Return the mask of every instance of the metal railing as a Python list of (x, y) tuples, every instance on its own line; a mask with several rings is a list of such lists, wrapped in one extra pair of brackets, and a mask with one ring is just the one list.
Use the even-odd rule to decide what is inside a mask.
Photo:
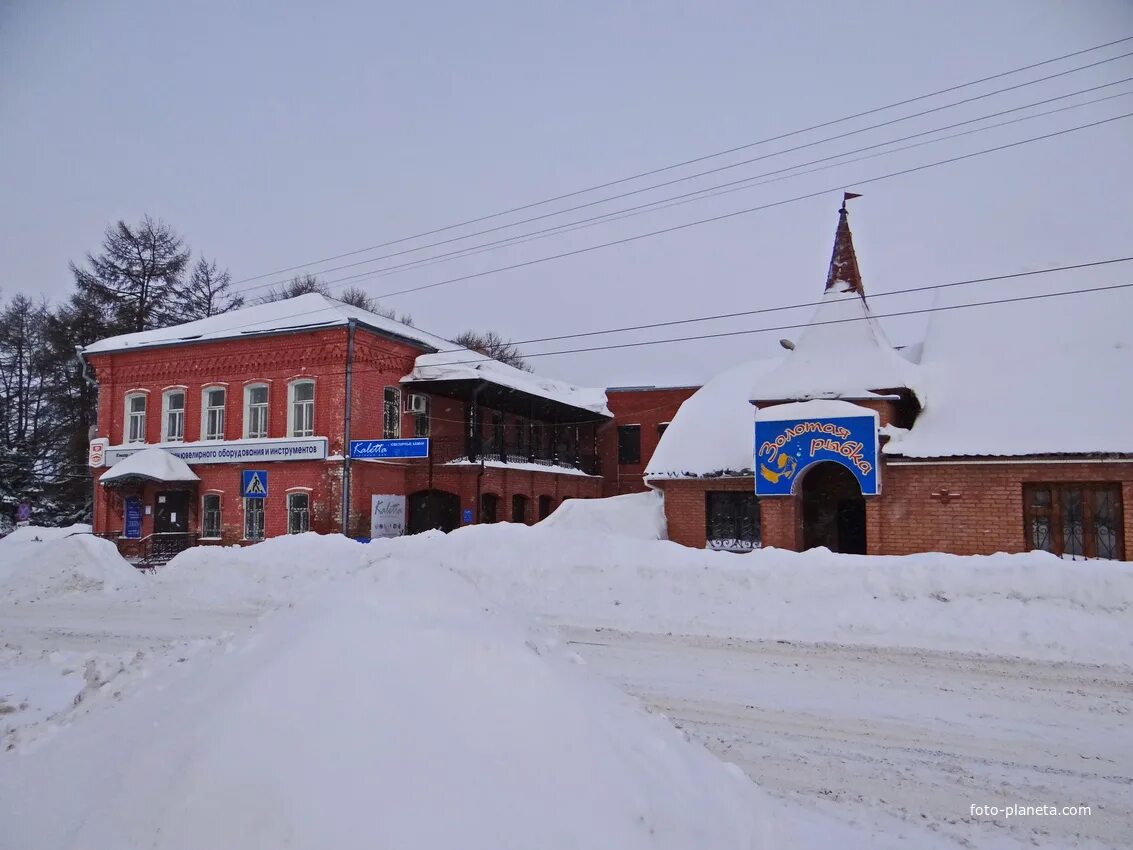
[(125, 538), (117, 532), (99, 532), (96, 536), (114, 542), (120, 554), (129, 562), (139, 569), (152, 570), (165, 564), (180, 552), (197, 545), (198, 535), (193, 532), (170, 532), (154, 533), (142, 538)]
[(486, 462), (506, 464), (532, 464), (549, 467), (559, 466), (574, 469), (593, 475), (600, 474), (599, 458), (595, 450), (584, 451), (579, 447), (561, 445), (556, 447), (538, 446), (506, 445), (502, 448), (490, 440), (485, 440), (478, 446), (465, 437), (430, 439), (430, 459), (433, 464), (458, 463), (464, 462), (478, 463), (482, 457)]

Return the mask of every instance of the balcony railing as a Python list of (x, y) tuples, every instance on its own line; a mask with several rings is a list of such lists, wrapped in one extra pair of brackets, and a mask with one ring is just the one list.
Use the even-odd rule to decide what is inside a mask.
[(430, 439), (431, 463), (438, 464), (467, 462), (478, 463), (482, 459), (487, 462), (509, 465), (531, 464), (548, 467), (564, 467), (577, 470), (592, 475), (599, 475), (599, 458), (595, 450), (584, 451), (564, 444), (554, 449), (549, 447), (511, 446), (500, 447), (487, 439), (478, 447), (465, 437)]

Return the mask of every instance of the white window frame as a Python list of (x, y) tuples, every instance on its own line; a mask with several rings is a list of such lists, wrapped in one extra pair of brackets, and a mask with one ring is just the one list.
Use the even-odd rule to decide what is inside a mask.
[[(147, 442), (146, 435), (149, 391), (143, 390), (135, 390), (126, 393), (124, 403), (123, 444)], [(140, 436), (136, 439), (131, 436), (133, 419), (136, 415), (140, 422)], [(141, 398), (143, 402), (143, 409), (137, 413), (131, 412), (131, 401), (136, 398)]]
[[(224, 440), (226, 435), (227, 418), (226, 411), (228, 399), (227, 385), (219, 384), (213, 384), (202, 387), (201, 396), (201, 417), (200, 440), (205, 441), (217, 441)], [(211, 407), (209, 403), (209, 394), (218, 390), (223, 393), (223, 402), (220, 408), (220, 429), (219, 436), (209, 436), (209, 412), (218, 408)]]
[[(203, 493), (201, 497), (200, 514), (200, 539), (205, 540), (218, 540), (222, 538), (223, 532), (223, 491), (218, 491), (214, 490)], [(214, 536), (210, 536), (206, 534), (205, 521), (206, 513), (205, 504), (205, 500), (211, 497), (216, 497), (219, 501), (219, 509), (218, 507), (219, 518), (218, 533)]]
[[(383, 388), (382, 433), (383, 439), (397, 439), (401, 437), (402, 409), (402, 395), (399, 386), (388, 385)], [(390, 423), (389, 416), (391, 409), (395, 414), (393, 421), (395, 428), (391, 430), (387, 427)], [(391, 391), (395, 394), (392, 402), (385, 397)]]
[[(243, 498), (243, 539), (247, 541), (257, 542), (266, 539), (266, 500), (262, 499), (255, 499)], [(249, 504), (255, 502), (260, 502), (260, 512), (263, 519), (263, 525), (261, 529), (261, 536), (257, 537), (248, 537), (248, 529)]]
[[(185, 442), (185, 424), (187, 404), (187, 387), (179, 386), (165, 388), (162, 393), (162, 416), (161, 425), (162, 429), (161, 442)], [(182, 403), (180, 410), (180, 435), (173, 435), (170, 428), (170, 415), (172, 411), (169, 405), (170, 398), (178, 393), (181, 397)]]
[[(288, 425), (287, 436), (292, 437), (310, 437), (315, 435), (315, 399), (316, 393), (315, 380), (308, 378), (292, 380), (288, 386)], [(310, 405), (309, 428), (296, 428), (296, 418), (297, 406), (300, 402), (296, 401), (296, 390), (303, 385), (311, 385), (311, 400), (301, 402), (305, 406)]]
[[(265, 438), (270, 437), (270, 411), (271, 389), (270, 384), (265, 381), (255, 381), (244, 386), (244, 408), (242, 436), (246, 439), (251, 438)], [(251, 400), (252, 390), (262, 388), (266, 391), (267, 401), (263, 404), (264, 416), (264, 427), (262, 435), (253, 435), (251, 431), (251, 417), (252, 405)]]

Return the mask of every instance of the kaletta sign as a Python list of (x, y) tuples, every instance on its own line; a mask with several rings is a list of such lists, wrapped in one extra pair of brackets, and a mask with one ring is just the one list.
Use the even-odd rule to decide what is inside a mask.
[(876, 416), (860, 416), (774, 421), (755, 421), (755, 489), (758, 496), (790, 495), (793, 485), (809, 465), (825, 461), (839, 463), (853, 473), (864, 495), (877, 495), (880, 489), (880, 479), (877, 465), (878, 445)]

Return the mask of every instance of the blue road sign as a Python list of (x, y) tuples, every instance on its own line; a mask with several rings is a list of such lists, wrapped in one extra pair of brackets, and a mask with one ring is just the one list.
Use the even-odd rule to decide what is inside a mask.
[(429, 438), (404, 438), (402, 439), (360, 440), (351, 441), (350, 448), (350, 456), (354, 459), (416, 458), (427, 458), (429, 454)]
[(873, 415), (775, 421), (755, 421), (755, 491), (758, 496), (790, 495), (793, 483), (809, 465), (825, 461), (836, 462), (848, 469), (857, 480), (863, 495), (877, 495), (879, 491), (877, 419)]
[(142, 504), (140, 499), (132, 497), (125, 500), (125, 511), (123, 537), (130, 539), (140, 539), (142, 528)]
[(243, 498), (262, 499), (268, 495), (268, 473), (264, 470), (242, 470), (242, 494)]
[(462, 519), (464, 524), (471, 524), (473, 521), (473, 512), (471, 508), (463, 508)]

